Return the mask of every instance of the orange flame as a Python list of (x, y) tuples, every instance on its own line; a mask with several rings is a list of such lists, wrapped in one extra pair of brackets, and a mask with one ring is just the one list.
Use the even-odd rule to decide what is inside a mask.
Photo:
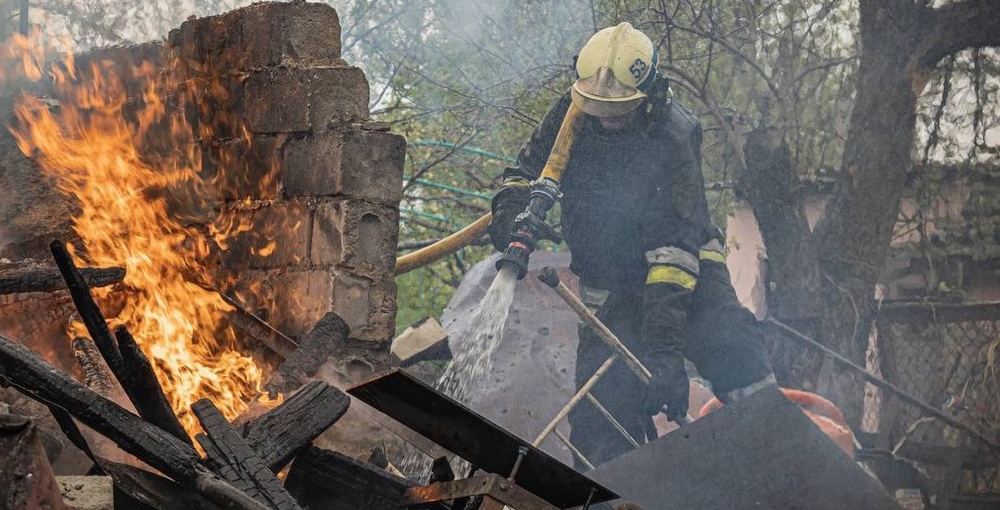
[[(194, 131), (183, 114), (186, 89), (181, 65), (155, 66), (147, 62), (122, 70), (110, 60), (92, 62), (86, 69), (77, 69), (71, 54), (55, 64), (47, 65), (36, 36), (16, 39), (3, 50), (20, 59), (22, 76), (32, 81), (46, 76), (52, 80), (58, 104), (24, 93), (15, 108), (18, 124), (11, 129), (25, 155), (34, 158), (62, 192), (79, 203), (79, 215), (73, 219), (74, 230), (81, 239), (83, 256), (93, 266), (125, 266), (126, 304), (109, 325), (125, 324), (153, 363), (158, 378), (188, 433), (198, 430), (189, 405), (201, 398), (211, 398), (229, 420), (235, 418), (258, 393), (263, 373), (253, 360), (237, 351), (233, 331), (220, 325), (222, 317), (232, 308), (215, 292), (196, 282), (212, 282), (212, 275), (203, 262), (211, 251), (208, 237), (219, 238), (249, 228), (229, 217), (224, 224), (210, 220), (196, 226), (181, 221), (170, 211), (170, 193), (180, 189), (201, 197), (210, 196), (198, 175), (202, 168), (199, 141), (212, 133), (202, 124)], [(273, 243), (257, 250), (262, 253), (273, 251)], [(201, 210), (212, 210), (212, 204), (201, 203)], [(147, 147), (155, 136), (155, 149)]]

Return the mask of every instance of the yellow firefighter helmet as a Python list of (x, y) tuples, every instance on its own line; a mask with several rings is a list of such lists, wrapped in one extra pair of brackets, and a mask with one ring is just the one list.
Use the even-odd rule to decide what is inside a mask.
[(583, 46), (577, 58), (576, 67), (578, 78), (573, 85), (571, 94), (574, 104), (587, 114), (599, 117), (611, 117), (623, 115), (633, 110), (646, 98), (646, 93), (656, 78), (657, 52), (651, 40), (642, 32), (633, 28), (630, 23), (624, 22), (616, 26), (600, 30)]

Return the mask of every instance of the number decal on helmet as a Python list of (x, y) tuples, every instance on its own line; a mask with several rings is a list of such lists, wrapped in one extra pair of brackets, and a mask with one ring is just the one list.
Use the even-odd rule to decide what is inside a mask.
[(636, 80), (640, 80), (643, 74), (646, 70), (648, 68), (648, 64), (643, 60), (641, 58), (637, 58), (629, 68), (629, 70), (633, 76)]

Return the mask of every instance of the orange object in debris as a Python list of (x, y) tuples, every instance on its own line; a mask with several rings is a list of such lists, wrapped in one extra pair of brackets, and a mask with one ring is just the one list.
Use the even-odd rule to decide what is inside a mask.
[[(797, 404), (808, 417), (853, 460), (855, 456), (853, 433), (847, 425), (842, 412), (830, 401), (816, 394), (799, 390), (781, 388), (782, 393), (791, 401)], [(699, 418), (703, 417), (715, 410), (722, 408), (724, 404), (716, 398), (712, 398), (700, 409)]]

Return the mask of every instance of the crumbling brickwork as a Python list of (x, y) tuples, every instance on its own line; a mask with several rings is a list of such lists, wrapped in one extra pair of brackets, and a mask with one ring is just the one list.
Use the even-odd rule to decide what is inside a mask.
[[(341, 60), (340, 23), (336, 11), (327, 4), (300, 2), (259, 3), (218, 16), (189, 20), (170, 33), (166, 41), (100, 50), (76, 56), (76, 68), (86, 82), (91, 63), (120, 82), (128, 98), (122, 112), (134, 124), (150, 79), (165, 81), (158, 89), (169, 112), (138, 143), (141, 152), (152, 160), (191, 144), (201, 149), (190, 164), (212, 184), (193, 190), (164, 190), (173, 213), (185, 218), (229, 221), (240, 226), (204, 264), (219, 269), (218, 286), (231, 285), (250, 310), (260, 314), (288, 336), (301, 337), (328, 311), (339, 313), (351, 327), (350, 357), (377, 365), (386, 353), (394, 332), (395, 304), (394, 267), (406, 140), (369, 119), (369, 85), (362, 70)], [(0, 258), (49, 260), (48, 242), (56, 238), (75, 241), (69, 225), (76, 203), (54, 191), (51, 180), (41, 178), (35, 164), (21, 155), (6, 128), (0, 135), (0, 153), (10, 156), (0, 162), (0, 186), (18, 193), (0, 200)], [(170, 112), (181, 112), (190, 130), (171, 129), (178, 117)], [(30, 84), (40, 96), (50, 95), (47, 83)]]
[[(215, 125), (212, 139), (204, 140), (206, 171), (214, 171), (221, 180), (220, 204), (254, 226), (233, 240), (222, 255), (222, 265), (242, 286), (252, 309), (266, 310), (272, 323), (290, 336), (302, 336), (326, 311), (333, 310), (349, 322), (352, 339), (368, 342), (381, 351), (394, 333), (395, 302), (394, 269), (405, 140), (368, 119), (369, 86), (363, 72), (340, 59), (340, 24), (336, 10), (325, 4), (296, 2), (288, 3), (260, 3), (219, 16), (188, 21), (168, 36), (168, 49), (195, 73), (222, 74), (222, 84), (229, 94), (214, 98), (218, 108), (199, 114)], [(260, 250), (260, 235), (274, 236), (272, 249)], [(232, 116), (233, 133), (220, 126), (219, 117)]]

